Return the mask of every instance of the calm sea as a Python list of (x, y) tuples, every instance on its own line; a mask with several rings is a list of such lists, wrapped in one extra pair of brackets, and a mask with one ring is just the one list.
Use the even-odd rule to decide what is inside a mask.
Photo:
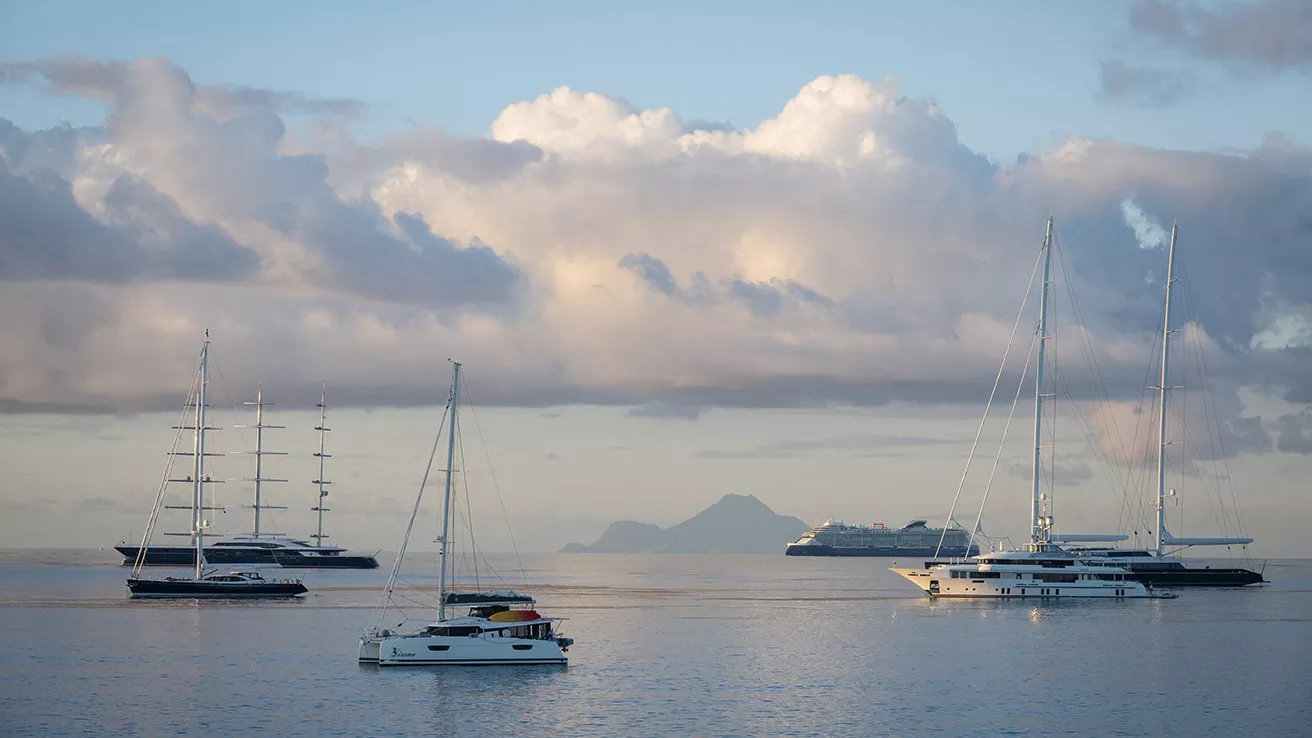
[[(376, 669), (356, 663), (357, 635), (371, 623), (385, 572), (305, 572), (312, 594), (295, 602), (130, 602), (113, 551), (0, 551), (0, 736), (108, 735), (447, 736), (763, 736), (976, 735), (1312, 736), (1312, 561), (1272, 561), (1265, 566), (1270, 585), (1241, 590), (1184, 591), (1177, 600), (1063, 603), (931, 601), (887, 571), (886, 559), (802, 559), (780, 556), (683, 556), (525, 555), (524, 575), (543, 612), (567, 618), (563, 631), (577, 639), (568, 667)], [(421, 586), (433, 582), (431, 561), (407, 577)], [(492, 561), (523, 587), (514, 557)]]

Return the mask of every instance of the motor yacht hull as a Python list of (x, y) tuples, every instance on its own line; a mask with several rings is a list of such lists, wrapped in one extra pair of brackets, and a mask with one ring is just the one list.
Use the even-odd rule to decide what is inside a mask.
[(1145, 599), (1162, 597), (1147, 590), (1142, 584), (1129, 579), (1122, 581), (1080, 580), (1072, 582), (1043, 582), (1025, 578), (951, 578), (949, 570), (903, 569), (893, 568), (894, 572), (914, 583), (933, 598), (956, 599)]
[(555, 640), (501, 637), (486, 633), (473, 636), (449, 636), (415, 635), (368, 637), (361, 639), (359, 661), (367, 663), (376, 663), (380, 666), (450, 666), (567, 664), (568, 658)]

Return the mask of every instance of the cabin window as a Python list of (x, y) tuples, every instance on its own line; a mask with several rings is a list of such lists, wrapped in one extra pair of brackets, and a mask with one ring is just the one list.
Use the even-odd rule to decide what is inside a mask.
[(434, 651), (448, 651), (451, 647), (448, 645), (430, 645), (427, 650)]
[(519, 651), (528, 650), (532, 648), (534, 644), (513, 644), (512, 647), (515, 650)]

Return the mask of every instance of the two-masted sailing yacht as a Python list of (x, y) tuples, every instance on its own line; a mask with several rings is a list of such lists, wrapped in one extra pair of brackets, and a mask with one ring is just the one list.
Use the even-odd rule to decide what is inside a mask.
[[(535, 602), (531, 596), (512, 590), (454, 591), (448, 588), (454, 577), (451, 542), (452, 498), (456, 459), (457, 414), (461, 364), (453, 362), (453, 373), (448, 405), (447, 452), (441, 535), (436, 540), (440, 544), (436, 620), (415, 631), (400, 633), (381, 627), (392, 604), (392, 598), (428, 477), (426, 470), (401, 542), (399, 553), (385, 587), (379, 615), (374, 627), (360, 637), (359, 661), (386, 666), (567, 664), (566, 652), (574, 639), (560, 635), (555, 625), (559, 620), (541, 616), (533, 607)], [(456, 616), (453, 611), (464, 608), (465, 614)], [(432, 446), (435, 455), (440, 441)], [(433, 468), (431, 455), (427, 469)]]
[[(217, 482), (206, 471), (205, 457), (219, 454), (206, 451), (206, 433), (219, 429), (206, 426), (209, 338), (207, 330), (194, 379), (182, 417), (166, 469), (127, 585), (133, 598), (245, 598), (293, 597), (305, 593), (308, 589), (298, 580), (266, 580), (259, 573), (206, 571), (205, 529), (210, 526), (205, 513), (215, 508), (206, 506), (206, 487)], [(189, 534), (192, 540), (189, 563), (195, 567), (192, 577), (143, 578), (141, 574), (166, 487), (169, 482), (187, 483), (192, 489), (192, 528)], [(192, 456), (192, 472), (181, 478), (170, 478), (174, 459), (179, 456)], [(184, 430), (192, 430), (193, 446), (191, 451), (178, 451), (178, 443)], [(192, 425), (186, 425), (189, 414)]]
[[(286, 456), (285, 452), (267, 450), (264, 445), (264, 430), (286, 428), (265, 422), (264, 408), (272, 404), (264, 400), (262, 389), (258, 392), (254, 401), (243, 403), (255, 407), (255, 425), (237, 425), (255, 431), (255, 450), (247, 453), (255, 456), (255, 476), (241, 480), (254, 484), (252, 533), (227, 538), (210, 544), (205, 551), (207, 562), (218, 565), (260, 565), (290, 568), (343, 569), (373, 569), (379, 566), (376, 556), (353, 554), (343, 547), (324, 545), (324, 515), (327, 495), (324, 462), (330, 455), (325, 452), (326, 416), (326, 385), (323, 386), (319, 404), (320, 418), (315, 430), (319, 435), (319, 450), (314, 455), (318, 460), (318, 476), (312, 482), (317, 488), (316, 503), (311, 509), (317, 516), (317, 532), (309, 536), (313, 543), (270, 531), (263, 527), (262, 510), (284, 510), (288, 508), (268, 504), (263, 493), (263, 484), (288, 481), (265, 476), (264, 456)], [(151, 545), (147, 548), (140, 563), (149, 566), (189, 566), (194, 556), (191, 547)], [(123, 543), (114, 548), (124, 555), (124, 565), (138, 565), (138, 547)]]
[(1054, 522), (1047, 493), (1041, 491), (1042, 467), (1042, 423), (1044, 399), (1049, 397), (1045, 385), (1045, 344), (1051, 337), (1047, 321), (1052, 249), (1052, 218), (1048, 218), (1042, 251), (1043, 269), (1039, 300), (1039, 315), (1035, 334), (1036, 354), (1030, 538), (1025, 550), (993, 551), (958, 562), (927, 562), (924, 568), (892, 568), (894, 572), (904, 577), (935, 598), (980, 598), (1001, 599), (1024, 598), (1081, 599), (1096, 598), (1147, 598), (1155, 596), (1126, 569), (1114, 566), (1093, 566), (1056, 545), (1053, 536)]
[(1175, 281), (1175, 256), (1178, 225), (1173, 224), (1169, 243), (1160, 357), (1160, 383), (1155, 388), (1158, 392), (1156, 489), (1155, 498), (1155, 547), (1151, 549), (1126, 549), (1106, 547), (1089, 547), (1070, 550), (1091, 563), (1123, 567), (1129, 570), (1137, 581), (1156, 586), (1174, 586), (1236, 587), (1264, 582), (1262, 574), (1245, 568), (1233, 567), (1188, 566), (1171, 552), (1194, 546), (1245, 546), (1254, 540), (1249, 537), (1176, 537), (1166, 527), (1166, 502), (1177, 494), (1174, 489), (1168, 490), (1166, 483), (1167, 449), (1173, 443), (1167, 438), (1168, 392), (1184, 387), (1170, 384), (1170, 336), (1179, 330), (1171, 327), (1173, 285)]

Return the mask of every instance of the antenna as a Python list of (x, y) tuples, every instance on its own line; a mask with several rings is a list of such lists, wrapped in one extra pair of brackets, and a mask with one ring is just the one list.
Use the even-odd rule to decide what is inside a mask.
[(325, 434), (331, 430), (326, 424), (326, 381), (321, 386), (321, 398), (317, 406), (320, 410), (320, 422), (314, 429), (319, 432), (319, 451), (313, 455), (319, 459), (319, 471), (318, 476), (313, 482), (318, 487), (318, 495), (315, 506), (310, 509), (317, 513), (317, 532), (309, 537), (316, 541), (316, 545), (322, 546), (323, 540), (329, 536), (324, 533), (323, 519), (324, 513), (331, 510), (325, 506), (325, 500), (329, 492), (324, 488), (332, 482), (325, 480), (324, 467), (324, 459), (332, 457), (325, 450)]
[(263, 477), (262, 457), (266, 455), (275, 456), (286, 456), (286, 452), (267, 451), (263, 449), (262, 436), (264, 429), (283, 429), (284, 426), (267, 424), (263, 423), (262, 410), (267, 405), (273, 405), (262, 400), (262, 387), (257, 393), (256, 401), (247, 401), (242, 404), (249, 406), (253, 405), (256, 409), (256, 421), (254, 425), (236, 425), (235, 428), (254, 428), (256, 432), (256, 446), (254, 452), (235, 452), (239, 454), (253, 454), (256, 459), (255, 477), (242, 479), (254, 483), (254, 502), (251, 508), (254, 512), (252, 537), (258, 538), (262, 535), (271, 536), (278, 536), (286, 534), (265, 532), (261, 530), (261, 510), (287, 509), (283, 507), (263, 504), (262, 491), (262, 484), (268, 482), (284, 482), (288, 480)]

